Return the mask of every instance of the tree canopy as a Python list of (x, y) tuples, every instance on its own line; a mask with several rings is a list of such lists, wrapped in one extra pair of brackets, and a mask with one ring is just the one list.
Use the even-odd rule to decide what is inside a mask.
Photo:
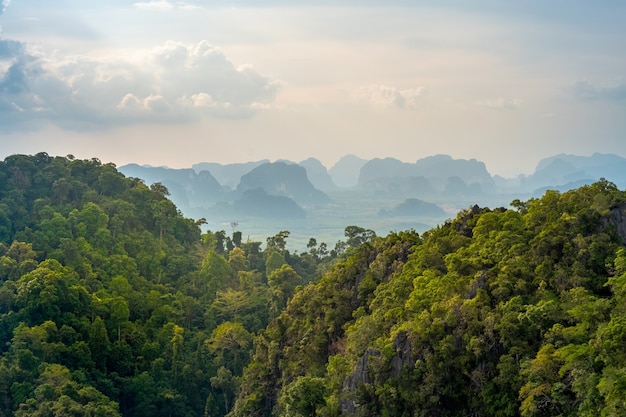
[(0, 416), (274, 416), (617, 416), (626, 414), (626, 193), (605, 180), (567, 192), (548, 191), (540, 198), (513, 201), (509, 208), (470, 207), (449, 221), (421, 235), (411, 230), (378, 236), (371, 230), (353, 225), (345, 227), (345, 240), (332, 248), (312, 237), (304, 254), (289, 251), (289, 231), (281, 230), (264, 242), (242, 241), (242, 232), (200, 230), (206, 221), (185, 218), (168, 197), (168, 188), (121, 175), (113, 164), (42, 154), (13, 155), (0, 162)]

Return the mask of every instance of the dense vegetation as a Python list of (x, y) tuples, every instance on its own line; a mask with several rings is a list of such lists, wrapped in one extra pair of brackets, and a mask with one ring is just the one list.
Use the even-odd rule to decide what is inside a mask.
[(242, 233), (234, 230), (231, 237), (223, 231), (201, 233), (202, 220), (185, 219), (167, 197), (168, 190), (158, 183), (148, 186), (138, 179), (125, 177), (111, 164), (102, 164), (98, 159), (80, 160), (71, 157), (52, 157), (44, 153), (32, 156), (14, 155), (0, 163), (0, 416), (53, 416), (177, 416), (224, 415), (232, 406), (240, 374), (248, 363), (253, 338), (280, 312), (297, 287), (314, 279), (318, 268), (323, 268), (347, 247), (342, 241), (331, 250), (311, 239), (308, 253), (292, 254), (285, 247), (290, 232), (284, 230), (269, 238), (263, 250), (260, 242), (242, 241)]
[(246, 370), (232, 416), (498, 416), (626, 416), (626, 194), (605, 180), (564, 194), (549, 190), (542, 198), (512, 202), (513, 210), (471, 208), (458, 214), (457, 218), (420, 236), (409, 232), (394, 234), (365, 243), (343, 263), (295, 295), (283, 313), (256, 339), (253, 360)]
[(567, 193), (549, 191), (542, 198), (512, 202), (513, 209), (469, 208), (445, 224), (421, 235), (409, 230), (378, 238), (372, 231), (353, 226), (345, 228), (346, 241), (329, 248), (311, 238), (308, 252), (297, 254), (286, 249), (289, 231), (282, 231), (262, 242), (243, 241), (241, 232), (201, 231), (202, 220), (186, 219), (169, 200), (166, 187), (122, 176), (111, 163), (41, 155), (14, 155), (0, 162), (0, 416), (342, 416), (625, 416), (626, 412), (626, 194), (605, 180)]

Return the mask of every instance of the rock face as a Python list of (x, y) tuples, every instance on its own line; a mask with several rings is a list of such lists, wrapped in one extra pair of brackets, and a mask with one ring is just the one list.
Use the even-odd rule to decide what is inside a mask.
[[(340, 403), (342, 415), (353, 415), (357, 413), (359, 405), (356, 400), (356, 394), (359, 387), (364, 384), (371, 384), (376, 380), (375, 369), (380, 370), (385, 359), (380, 351), (369, 347), (357, 363), (354, 372), (345, 379), (343, 386), (343, 393)], [(412, 356), (412, 347), (410, 341), (406, 332), (401, 332), (394, 338), (393, 345), (395, 355), (391, 358), (389, 370), (385, 372), (387, 375), (379, 375), (385, 379), (390, 376), (393, 378), (398, 378), (405, 367), (411, 367), (414, 363)]]
[(356, 412), (358, 405), (354, 397), (359, 386), (363, 384), (369, 384), (372, 382), (371, 369), (370, 370), (372, 360), (380, 360), (381, 356), (381, 352), (373, 348), (369, 348), (357, 363), (354, 371), (344, 382), (343, 386), (344, 394), (340, 401), (341, 410), (343, 415), (350, 415)]
[(328, 203), (330, 199), (327, 195), (313, 186), (309, 180), (305, 169), (299, 165), (280, 162), (263, 164), (254, 169), (247, 174), (241, 177), (241, 181), (237, 187), (237, 192), (242, 194), (246, 191), (261, 188), (269, 195), (287, 197), (292, 199), (302, 206)]
[(621, 238), (623, 243), (626, 245), (626, 203), (622, 204), (612, 208), (608, 217), (604, 219), (605, 224), (615, 228), (617, 235)]

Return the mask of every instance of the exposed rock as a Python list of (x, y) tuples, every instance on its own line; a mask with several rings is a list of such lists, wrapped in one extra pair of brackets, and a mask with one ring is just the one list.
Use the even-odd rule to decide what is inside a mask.
[(372, 358), (381, 358), (381, 352), (376, 349), (369, 348), (359, 360), (356, 365), (354, 372), (345, 379), (343, 386), (343, 390), (347, 395), (342, 396), (340, 403), (342, 413), (347, 415), (356, 412), (358, 405), (353, 397), (356, 392), (358, 387), (363, 384), (368, 384), (372, 382), (370, 364)]
[(413, 365), (413, 361), (411, 357), (412, 351), (412, 346), (406, 332), (400, 332), (395, 338), (393, 342), (393, 347), (396, 353), (396, 354), (391, 361), (391, 376), (395, 378), (399, 377), (404, 367)]
[[(357, 412), (359, 405), (355, 399), (355, 395), (359, 386), (374, 383), (376, 377), (372, 368), (376, 369), (380, 369), (381, 361), (384, 360), (380, 351), (369, 347), (357, 363), (354, 372), (345, 379), (343, 386), (343, 393), (340, 403), (342, 414), (347, 415), (351, 415)], [(391, 358), (390, 369), (387, 375), (378, 375), (385, 379), (389, 376), (393, 378), (398, 378), (405, 367), (412, 367), (414, 363), (412, 356), (412, 347), (410, 341), (406, 332), (401, 332), (393, 339), (393, 347), (395, 351), (395, 355)]]
[(609, 216), (604, 219), (605, 224), (615, 227), (616, 234), (621, 238), (623, 243), (626, 244), (626, 203), (623, 203), (618, 206), (611, 208)]

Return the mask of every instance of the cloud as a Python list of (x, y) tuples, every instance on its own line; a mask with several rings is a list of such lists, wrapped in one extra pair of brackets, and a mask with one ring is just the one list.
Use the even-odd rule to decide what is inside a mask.
[(142, 58), (135, 62), (122, 58), (102, 60), (79, 56), (59, 57), (29, 51), (24, 43), (0, 39), (0, 123), (18, 128), (39, 123), (52, 123), (69, 129), (92, 129), (148, 122), (179, 123), (209, 117), (250, 117), (259, 107), (259, 103), (271, 103), (281, 83), (257, 73), (251, 65), (236, 66), (217, 48), (205, 41), (190, 45), (171, 41), (143, 53)]
[(519, 108), (521, 104), (521, 100), (517, 98), (507, 99), (500, 97), (496, 98), (490, 98), (477, 101), (475, 104), (480, 107), (491, 109), (495, 109), (514, 110)]
[(364, 103), (374, 108), (385, 109), (395, 108), (404, 109), (416, 108), (420, 102), (424, 100), (426, 90), (422, 87), (400, 90), (394, 87), (383, 85), (371, 85), (359, 88), (354, 95), (358, 102)]
[(188, 10), (196, 10), (202, 7), (184, 2), (178, 2), (174, 3), (170, 1), (166, 0), (154, 0), (147, 2), (137, 2), (133, 4), (136, 9), (150, 11), (168, 11), (173, 9)]
[(626, 100), (626, 82), (619, 82), (611, 86), (596, 86), (586, 81), (580, 81), (575, 83), (573, 87), (574, 94), (578, 97), (585, 100), (608, 100), (612, 101), (619, 100)]
[(4, 13), (6, 9), (9, 5), (10, 4), (10, 0), (1, 0), (0, 3), (0, 14)]
[(138, 2), (133, 4), (137, 9), (144, 10), (156, 10), (161, 11), (166, 10), (170, 10), (174, 8), (174, 5), (170, 2), (166, 0), (161, 0), (157, 1), (143, 2)]

